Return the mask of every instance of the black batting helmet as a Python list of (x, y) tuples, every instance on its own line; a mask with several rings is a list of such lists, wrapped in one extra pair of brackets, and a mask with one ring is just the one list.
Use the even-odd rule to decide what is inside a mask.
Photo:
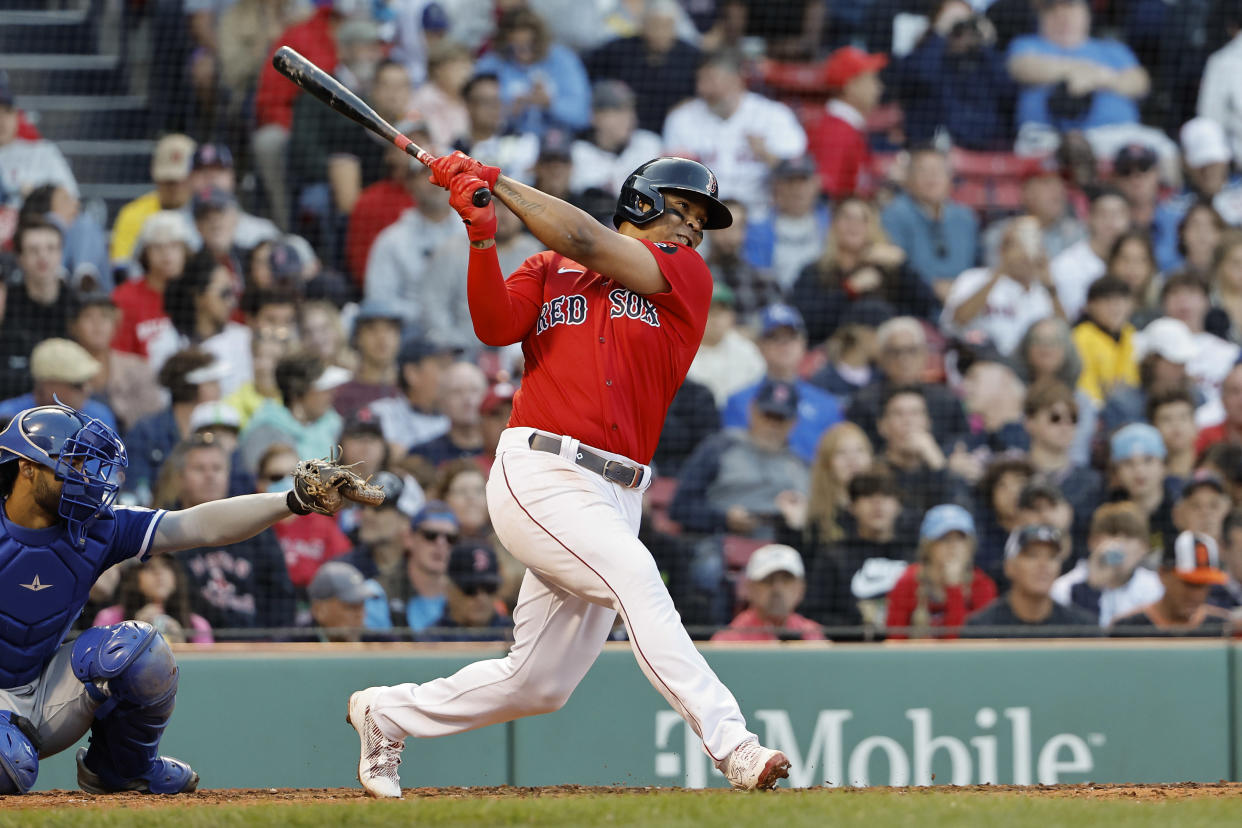
[[(624, 220), (640, 226), (659, 217), (665, 210), (663, 191), (674, 190), (694, 194), (706, 200), (708, 217), (703, 229), (719, 229), (731, 226), (732, 216), (727, 207), (719, 200), (717, 179), (710, 169), (696, 161), (679, 157), (660, 157), (641, 165), (624, 182), (613, 219), (614, 224), (618, 229)], [(652, 206), (643, 212), (644, 201)]]

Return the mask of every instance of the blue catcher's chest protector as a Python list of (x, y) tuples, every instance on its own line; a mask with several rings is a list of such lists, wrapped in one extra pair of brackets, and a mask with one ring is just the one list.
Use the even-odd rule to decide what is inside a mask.
[(4, 513), (4, 501), (0, 500), (0, 688), (15, 688), (36, 679), (84, 607), (94, 581), (107, 568), (123, 560), (146, 554), (162, 511), (122, 508), (109, 509), (90, 525), (82, 544), (75, 544), (65, 524), (43, 529), (30, 529), (13, 524)]

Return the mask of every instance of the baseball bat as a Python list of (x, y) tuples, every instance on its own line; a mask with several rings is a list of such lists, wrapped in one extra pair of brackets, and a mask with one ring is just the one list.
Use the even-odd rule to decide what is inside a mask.
[[(328, 73), (299, 53), (287, 46), (282, 46), (273, 54), (272, 63), (276, 70), (298, 86), (337, 112), (352, 120), (405, 152), (423, 164), (429, 166), (435, 157), (412, 141), (381, 117), (361, 99)], [(491, 192), (485, 187), (481, 187), (472, 195), (472, 203), (477, 207), (484, 207), (491, 202)]]

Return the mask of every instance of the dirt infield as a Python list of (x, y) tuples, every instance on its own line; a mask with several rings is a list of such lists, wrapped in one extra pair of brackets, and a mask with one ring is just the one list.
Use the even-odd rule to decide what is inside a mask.
[[(78, 791), (53, 791), (17, 796), (0, 797), (0, 811), (11, 809), (31, 810), (69, 808), (132, 808), (155, 809), (190, 806), (346, 802), (364, 801), (366, 797), (360, 789), (341, 788), (273, 789), (215, 789), (174, 797), (159, 797), (136, 794), (94, 796)], [(990, 785), (958, 787), (949, 786), (893, 788), (841, 788), (834, 791), (842, 796), (865, 791), (884, 792), (908, 796), (932, 796), (951, 793), (1018, 794), (1031, 797), (1136, 801), (1158, 801), (1188, 799), (1242, 799), (1242, 783), (1217, 782), (1137, 785), (1115, 784), (1090, 784), (1039, 786)], [(600, 787), (566, 785), (547, 787), (472, 787), (410, 788), (405, 790), (403, 799), (520, 799), (607, 795), (626, 797), (648, 796), (683, 789), (647, 787)], [(705, 797), (737, 795), (723, 788), (692, 792)], [(783, 788), (766, 795), (780, 796), (793, 791)]]

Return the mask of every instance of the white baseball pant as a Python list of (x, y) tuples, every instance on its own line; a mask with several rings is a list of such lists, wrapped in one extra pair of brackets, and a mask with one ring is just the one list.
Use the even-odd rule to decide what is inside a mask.
[[(625, 489), (573, 463), (580, 442), (562, 435), (560, 456), (528, 448), (533, 428), (511, 428), (503, 432), (487, 486), (487, 502), (496, 534), (507, 549), (528, 567), (514, 612), (514, 643), (506, 657), (472, 663), (448, 678), (385, 688), (373, 700), (372, 713), (382, 732), (389, 738), (442, 736), (559, 709), (590, 668), (608, 637), (617, 613), (623, 618), (637, 662), (651, 683), (698, 734), (707, 753), (718, 762), (751, 736), (735, 698), (712, 671), (687, 634), (650, 553), (637, 538), (643, 492), (651, 480), (648, 468), (638, 489)], [(640, 466), (623, 456), (592, 449), (605, 457)]]

